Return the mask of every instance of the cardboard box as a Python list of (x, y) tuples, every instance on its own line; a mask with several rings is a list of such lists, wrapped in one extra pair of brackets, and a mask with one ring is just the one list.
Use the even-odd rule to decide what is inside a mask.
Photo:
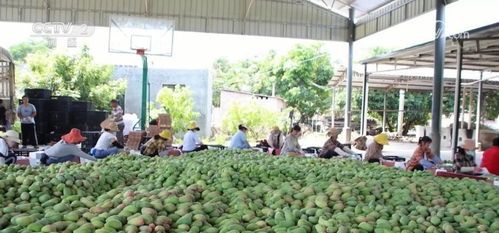
[(132, 131), (128, 136), (127, 144), (126, 145), (129, 149), (134, 150), (139, 150), (139, 147), (143, 137), (144, 137), (147, 135), (146, 131)]
[(158, 126), (161, 128), (171, 128), (172, 124), (172, 119), (170, 114), (159, 114), (158, 117)]
[(150, 125), (147, 130), (147, 137), (153, 137), (159, 134), (162, 130), (159, 126), (155, 125)]

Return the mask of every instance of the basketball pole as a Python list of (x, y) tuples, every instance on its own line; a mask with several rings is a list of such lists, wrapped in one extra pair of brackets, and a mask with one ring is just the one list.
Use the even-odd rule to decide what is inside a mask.
[(147, 56), (142, 52), (141, 56), (143, 61), (143, 66), (142, 85), (142, 92), (141, 121), (141, 130), (145, 130), (146, 128), (147, 114), (147, 108), (148, 80), (148, 67)]

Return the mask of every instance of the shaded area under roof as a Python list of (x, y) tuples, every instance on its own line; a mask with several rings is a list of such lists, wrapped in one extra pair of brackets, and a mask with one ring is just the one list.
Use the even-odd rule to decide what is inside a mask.
[[(433, 85), (432, 80), (431, 69), (421, 68), (420, 69), (380, 72), (368, 74), (369, 89), (383, 89), (387, 90), (394, 89), (402, 89), (420, 91), (432, 91)], [(487, 73), (484, 77), (483, 86), (484, 91), (491, 90), (499, 90), (499, 76), (495, 73)], [(346, 84), (346, 67), (342, 67), (336, 71), (329, 83), (329, 86), (334, 87), (344, 87)], [(475, 72), (466, 72), (462, 78), (462, 83), (463, 87), (474, 89), (478, 88), (479, 73)], [(456, 79), (454, 74), (455, 70), (445, 70), (444, 88), (453, 91), (455, 87), (455, 83)], [(364, 74), (363, 72), (354, 71), (353, 74), (352, 86), (361, 88), (363, 86)]]
[[(458, 46), (456, 39), (463, 40), (463, 70), (487, 71), (494, 72), (499, 72), (499, 23), (493, 24), (455, 35), (447, 38), (445, 61), (444, 65), (446, 69), (455, 69)], [(390, 65), (396, 68), (402, 68), (433, 67), (434, 61), (434, 55), (435, 45), (433, 40), (419, 45), (396, 51), (386, 55), (374, 57), (359, 62), (365, 64)]]

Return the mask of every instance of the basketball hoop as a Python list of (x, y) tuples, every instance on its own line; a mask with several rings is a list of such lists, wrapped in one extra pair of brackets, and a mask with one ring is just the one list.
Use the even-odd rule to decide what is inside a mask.
[(170, 20), (162, 19), (156, 19), (148, 17), (132, 17), (128, 16), (112, 15), (109, 19), (109, 52), (118, 53), (128, 53), (140, 55), (143, 63), (142, 70), (142, 88), (141, 111), (140, 124), (142, 130), (145, 130), (147, 119), (148, 72), (147, 56), (172, 56), (173, 41), (173, 37), (175, 26), (175, 22)]
[(139, 55), (144, 56), (145, 52), (145, 49), (136, 49), (136, 54)]

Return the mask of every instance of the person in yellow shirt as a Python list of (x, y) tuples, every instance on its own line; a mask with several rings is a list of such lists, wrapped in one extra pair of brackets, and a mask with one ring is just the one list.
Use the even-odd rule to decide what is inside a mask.
[(172, 136), (170, 131), (168, 130), (163, 130), (160, 134), (156, 135), (145, 144), (142, 153), (143, 155), (152, 157), (157, 156), (162, 152), (166, 150), (168, 144), (168, 140), (170, 140)]

